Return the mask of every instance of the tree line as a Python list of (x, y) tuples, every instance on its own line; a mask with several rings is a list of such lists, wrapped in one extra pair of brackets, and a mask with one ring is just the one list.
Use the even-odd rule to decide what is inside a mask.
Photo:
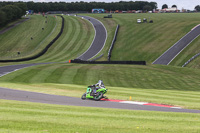
[[(34, 12), (38, 12), (57, 11), (83, 11), (92, 12), (90, 11), (94, 8), (102, 8), (106, 10), (126, 10), (124, 11), (131, 10), (152, 10), (157, 8), (157, 3), (153, 2), (137, 1), (133, 2), (133, 1), (126, 2), (124, 1), (107, 3), (103, 2), (82, 2), (84, 1), (76, 2), (67, 3), (65, 2), (47, 2), (49, 3), (41, 2), (43, 3), (30, 1), (28, 2), (20, 2), (25, 4), (29, 10), (33, 10)], [(10, 5), (14, 5), (15, 2), (0, 2), (0, 8), (1, 6)]]
[(26, 14), (27, 8), (26, 3), (20, 2), (0, 2), (0, 27), (5, 25), (9, 23), (10, 22), (11, 22), (20, 18), (25, 14)]
[(32, 10), (37, 13), (38, 12), (58, 11), (81, 11), (92, 12), (90, 11), (94, 8), (102, 8), (109, 11), (112, 10), (112, 11), (119, 10), (126, 10), (124, 11), (131, 10), (138, 10), (149, 11), (157, 8), (157, 3), (153, 2), (138, 1), (132, 2), (134, 1), (124, 2), (125, 1), (107, 3), (103, 2), (82, 2), (84, 1), (67, 3), (65, 2), (47, 2), (49, 3), (41, 2), (43, 3), (30, 1), (28, 2), (8, 2), (2, 1), (4, 2), (0, 2), (0, 26), (6, 25), (6, 24), (15, 20), (21, 18), (21, 16), (25, 15), (26, 11), (28, 10)]
[(56, 11), (83, 11), (92, 12), (90, 11), (94, 8), (102, 8), (106, 10), (126, 10), (124, 11), (131, 10), (149, 10), (156, 9), (157, 7), (157, 3), (153, 2), (148, 2), (140, 1), (132, 2), (134, 1), (124, 2), (125, 1), (107, 3), (103, 2), (85, 2), (82, 1), (78, 2), (73, 2), (69, 3), (61, 2), (57, 2), (41, 3), (27, 2), (27, 5), (28, 9), (34, 10), (34, 12), (39, 12)]

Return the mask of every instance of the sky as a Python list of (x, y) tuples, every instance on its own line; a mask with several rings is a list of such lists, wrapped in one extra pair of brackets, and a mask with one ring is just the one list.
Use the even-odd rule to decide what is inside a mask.
[[(168, 6), (169, 7), (170, 7), (175, 4), (176, 6), (177, 4), (178, 9), (181, 10), (182, 8), (191, 10), (195, 10), (194, 9), (196, 5), (200, 5), (200, 0), (131, 0), (134, 1), (144, 1), (153, 2), (157, 2), (158, 6), (158, 9), (162, 9), (161, 8), (163, 4), (167, 4)], [(82, 1), (89, 2), (93, 1), (100, 2), (111, 2), (126, 1), (131, 1), (129, 0), (0, 0), (1, 1), (27, 1), (42, 2), (54, 2), (58, 1), (57, 2), (61, 1), (66, 2), (71, 2)]]

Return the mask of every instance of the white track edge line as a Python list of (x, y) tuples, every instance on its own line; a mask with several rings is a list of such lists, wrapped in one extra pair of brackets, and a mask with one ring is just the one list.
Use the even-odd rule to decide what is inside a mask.
[(90, 58), (88, 60), (94, 57), (101, 52), (105, 45), (107, 40), (107, 30), (103, 23), (100, 21), (94, 18), (92, 18), (100, 22), (104, 28), (106, 32), (106, 39), (105, 39), (103, 47), (101, 49), (97, 54)]
[[(90, 46), (83, 54), (76, 58), (77, 59), (85, 54), (91, 47), (96, 37), (96, 30), (93, 23), (87, 19), (85, 20), (89, 21), (91, 23), (95, 31), (95, 35), (92, 42)], [(82, 18), (86, 19), (84, 17)], [(81, 15), (80, 17), (82, 17)], [(79, 16), (78, 15), (78, 17), (79, 17)], [(88, 17), (88, 16), (87, 15), (87, 17)]]
[(197, 38), (200, 36), (200, 34), (197, 36), (186, 45), (179, 53), (174, 56), (174, 58), (166, 65), (169, 65), (180, 53), (188, 46)]

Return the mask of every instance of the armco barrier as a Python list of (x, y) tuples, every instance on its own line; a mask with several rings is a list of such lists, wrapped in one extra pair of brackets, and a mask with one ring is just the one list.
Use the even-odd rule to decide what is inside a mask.
[(39, 53), (38, 54), (31, 57), (22, 58), (20, 59), (6, 60), (0, 60), (0, 62), (17, 62), (26, 61), (38, 58), (39, 57), (46, 53), (47, 51), (59, 37), (62, 35), (64, 27), (64, 20), (63, 16), (59, 15), (56, 16), (60, 16), (62, 19), (62, 24), (60, 32), (58, 34), (46, 47)]
[(188, 64), (193, 60), (199, 56), (200, 56), (200, 53), (197, 54), (187, 61), (182, 67), (184, 67)]
[(85, 61), (77, 59), (73, 59), (75, 60), (71, 60), (68, 62), (74, 63), (89, 64), (129, 64), (142, 65), (146, 65), (146, 62), (144, 61)]
[(110, 61), (111, 56), (114, 45), (114, 44), (116, 40), (117, 35), (118, 33), (119, 25), (117, 25), (117, 26), (113, 40), (111, 44), (111, 46), (108, 53), (108, 61)]

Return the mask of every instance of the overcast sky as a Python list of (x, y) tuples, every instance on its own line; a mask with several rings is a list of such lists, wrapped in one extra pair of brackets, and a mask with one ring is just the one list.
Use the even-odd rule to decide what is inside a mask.
[[(147, 1), (152, 2), (150, 1), (157, 2), (158, 6), (158, 7), (160, 10), (163, 4), (167, 4), (168, 6), (169, 7), (170, 7), (175, 4), (176, 6), (177, 4), (178, 9), (183, 9), (181, 8), (193, 10), (196, 5), (200, 5), (200, 0), (132, 0), (135, 1)], [(0, 0), (1, 1), (27, 1), (42, 2), (51, 2), (49, 1), (53, 2), (57, 1), (70, 2), (82, 1), (89, 2), (93, 1), (100, 2), (117, 2), (121, 0), (118, 0)], [(130, 1), (128, 0), (122, 0), (123, 1)]]

